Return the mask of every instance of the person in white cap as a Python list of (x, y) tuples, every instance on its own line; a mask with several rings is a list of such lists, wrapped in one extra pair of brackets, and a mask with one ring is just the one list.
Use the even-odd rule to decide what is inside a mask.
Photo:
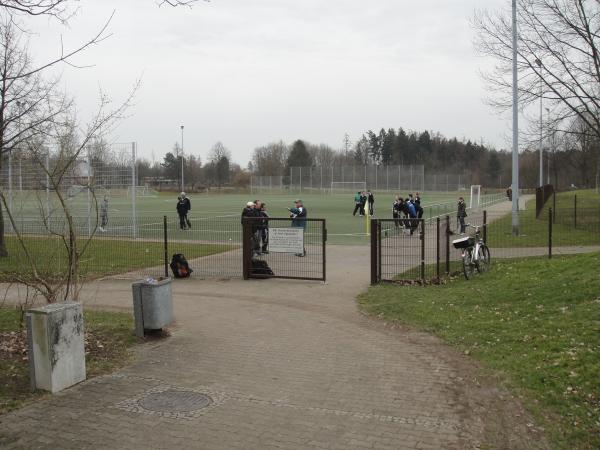
[(191, 229), (191, 222), (188, 216), (189, 212), (191, 209), (191, 201), (186, 196), (185, 192), (180, 192), (182, 193), (178, 196), (178, 200), (176, 208), (179, 218), (180, 226), (181, 230)]
[[(251, 243), (252, 253), (254, 257), (260, 254), (260, 240), (258, 233), (258, 229), (259, 221), (256, 220), (251, 223), (252, 228)], [(255, 202), (249, 201), (246, 205), (242, 212), (241, 219), (242, 226), (246, 219), (251, 219), (255, 218), (260, 217), (260, 212), (256, 207)]]

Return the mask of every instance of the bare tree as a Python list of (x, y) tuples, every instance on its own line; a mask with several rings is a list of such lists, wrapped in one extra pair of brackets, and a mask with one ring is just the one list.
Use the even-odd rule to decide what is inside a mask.
[[(4, 8), (8, 12), (12, 14), (21, 14), (31, 16), (39, 16), (48, 15), (53, 16), (64, 22), (72, 15), (73, 11), (70, 7), (76, 0), (0, 0), (0, 8)], [(158, 6), (167, 5), (174, 7), (181, 6), (190, 7), (199, 0), (162, 0), (158, 2)], [(202, 0), (208, 2), (211, 0)]]
[(205, 168), (207, 174), (207, 178), (211, 179), (216, 183), (219, 188), (229, 181), (230, 172), (231, 153), (221, 142), (217, 142), (211, 149), (208, 157), (209, 163)]
[[(0, 170), (5, 156), (23, 148), (37, 139), (42, 138), (51, 132), (52, 127), (64, 121), (64, 115), (70, 106), (69, 102), (56, 90), (57, 80), (47, 81), (42, 78), (40, 73), (31, 70), (32, 64), (27, 50), (22, 43), (22, 33), (11, 19), (0, 23)], [(4, 234), (4, 218), (2, 208), (0, 208), (0, 257), (7, 256)]]
[(253, 153), (252, 160), (252, 165), (255, 175), (262, 176), (280, 176), (284, 175), (285, 167), (290, 148), (282, 141), (279, 142), (271, 143), (265, 146), (256, 148)]
[[(600, 2), (596, 0), (517, 0), (519, 29), (518, 65), (520, 103), (523, 108), (539, 99), (541, 94), (553, 111), (554, 123), (552, 129), (566, 133), (585, 132), (600, 138), (600, 54), (598, 46), (600, 42)], [(496, 12), (483, 12), (476, 15), (473, 23), (478, 33), (476, 44), (481, 54), (493, 57), (496, 62), (495, 69), (483, 75), (493, 96), (489, 103), (501, 109), (510, 107), (512, 47), (511, 38), (511, 21), (509, 11)], [(584, 124), (584, 128), (573, 129), (572, 125), (574, 118)]]

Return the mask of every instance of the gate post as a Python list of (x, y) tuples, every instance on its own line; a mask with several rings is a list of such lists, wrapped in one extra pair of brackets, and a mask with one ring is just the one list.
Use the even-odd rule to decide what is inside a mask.
[(420, 226), (421, 224), (421, 231), (420, 235), (421, 243), (421, 280), (424, 281), (425, 279), (425, 221), (424, 219), (420, 219), (421, 221)]
[(243, 253), (242, 257), (243, 267), (243, 279), (247, 281), (250, 277), (251, 261), (252, 252), (251, 243), (251, 235), (252, 231), (250, 222), (245, 218), (242, 223), (242, 245)]
[(321, 231), (322, 233), (322, 280), (325, 284), (326, 280), (326, 250), (327, 234), (326, 221), (324, 218), (321, 223), (322, 227)]
[(487, 245), (487, 210), (484, 210), (483, 213), (483, 240), (486, 245)]
[(379, 252), (378, 245), (379, 241), (378, 236), (379, 232), (378, 221), (377, 219), (371, 219), (371, 231), (370, 235), (371, 249), (371, 285), (375, 285), (379, 282), (378, 275), (378, 263), (379, 259), (378, 256)]

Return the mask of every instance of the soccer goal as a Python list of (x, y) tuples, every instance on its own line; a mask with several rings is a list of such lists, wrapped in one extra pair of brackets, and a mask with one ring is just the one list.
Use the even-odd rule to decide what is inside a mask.
[(338, 193), (351, 193), (351, 192), (355, 193), (361, 191), (366, 191), (366, 182), (331, 182), (331, 194)]
[(470, 194), (470, 202), (469, 207), (470, 209), (474, 209), (476, 210), (480, 208), (481, 204), (481, 185), (471, 185)]
[(147, 185), (143, 185), (145, 186), (128, 186), (127, 191), (127, 198), (131, 198), (133, 193), (135, 192), (136, 197), (149, 197), (154, 195), (154, 192), (151, 192), (151, 191)]

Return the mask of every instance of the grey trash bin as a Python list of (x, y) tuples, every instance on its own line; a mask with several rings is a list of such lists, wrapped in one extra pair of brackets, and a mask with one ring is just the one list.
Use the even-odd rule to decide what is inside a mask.
[(172, 322), (173, 318), (172, 292), (171, 288), (172, 278), (161, 278), (151, 281), (146, 280), (138, 282), (132, 284), (133, 300), (136, 335), (143, 338), (146, 330), (158, 330), (164, 328)]

